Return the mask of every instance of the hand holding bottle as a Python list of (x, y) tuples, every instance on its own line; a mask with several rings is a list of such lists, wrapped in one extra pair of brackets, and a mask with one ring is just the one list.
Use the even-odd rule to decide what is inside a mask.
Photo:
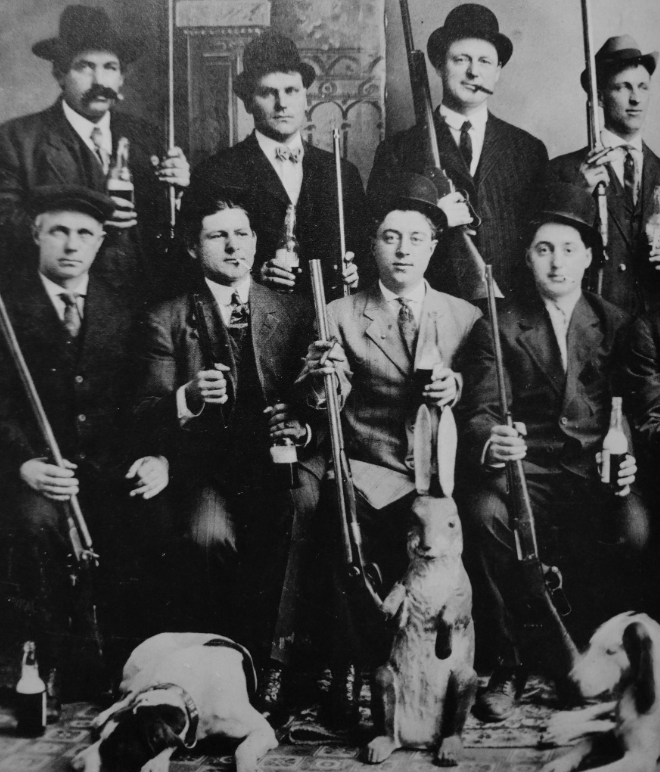
[(137, 225), (137, 215), (134, 204), (134, 186), (129, 165), (129, 140), (122, 136), (118, 141), (115, 159), (108, 172), (106, 183), (107, 192), (115, 204), (115, 209), (110, 220), (106, 221), (105, 226), (120, 229), (127, 229)]

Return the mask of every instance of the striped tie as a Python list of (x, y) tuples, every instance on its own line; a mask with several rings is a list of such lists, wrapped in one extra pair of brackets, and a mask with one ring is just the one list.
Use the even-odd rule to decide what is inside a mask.
[(64, 325), (71, 338), (75, 340), (78, 336), (81, 328), (82, 322), (77, 302), (78, 295), (66, 293), (61, 293), (59, 296), (65, 306), (63, 319)]

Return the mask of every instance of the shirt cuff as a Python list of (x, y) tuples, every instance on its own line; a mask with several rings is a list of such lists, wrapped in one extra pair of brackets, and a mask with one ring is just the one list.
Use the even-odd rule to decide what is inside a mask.
[(481, 456), (480, 462), (482, 466), (483, 466), (490, 470), (501, 469), (505, 467), (505, 462), (487, 463), (486, 459), (492, 440), (488, 439), (484, 446)]
[(204, 408), (204, 402), (198, 413), (194, 413), (188, 408), (186, 397), (186, 385), (179, 387), (176, 393), (177, 417), (181, 427), (185, 426), (191, 419), (200, 416)]

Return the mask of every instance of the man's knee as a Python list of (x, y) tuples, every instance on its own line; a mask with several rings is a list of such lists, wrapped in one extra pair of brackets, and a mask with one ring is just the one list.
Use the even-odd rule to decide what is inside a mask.
[(508, 542), (512, 539), (509, 523), (509, 514), (505, 499), (504, 481), (498, 477), (479, 484), (474, 490), (461, 492), (458, 497), (459, 511), (466, 533), (475, 538), (492, 537)]
[(61, 514), (57, 504), (37, 492), (26, 487), (17, 493), (16, 500), (17, 527), (19, 532), (32, 539), (39, 539), (59, 531), (59, 526)]
[(237, 553), (237, 543), (236, 530), (232, 513), (229, 508), (227, 498), (210, 485), (197, 492), (191, 511), (189, 533), (192, 544), (199, 548), (205, 553), (216, 553), (223, 559), (234, 560)]
[(619, 512), (620, 522), (620, 535), (623, 542), (628, 549), (634, 552), (642, 552), (647, 546), (650, 535), (650, 511), (643, 498), (632, 491), (629, 496), (625, 498)]

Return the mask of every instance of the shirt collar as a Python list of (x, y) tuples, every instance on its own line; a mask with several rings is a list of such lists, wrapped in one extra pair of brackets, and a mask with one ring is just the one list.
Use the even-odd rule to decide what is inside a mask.
[(570, 321), (576, 305), (582, 296), (582, 292), (581, 291), (574, 296), (563, 299), (559, 303), (548, 298), (542, 297), (542, 299), (546, 308), (550, 314), (557, 311), (561, 312), (565, 317), (567, 321)]
[(250, 286), (251, 280), (249, 273), (244, 280), (236, 286), (227, 286), (213, 281), (205, 277), (205, 280), (217, 303), (222, 306), (226, 306), (230, 305), (233, 294), (237, 292), (242, 303), (248, 304)]
[(636, 136), (633, 140), (627, 140), (622, 138), (605, 128), (603, 128), (601, 132), (601, 141), (605, 147), (631, 147), (639, 152), (643, 152), (643, 142), (641, 133)]
[(385, 286), (379, 278), (379, 286), (383, 296), (388, 303), (396, 300), (400, 297), (404, 297), (414, 303), (422, 304), (424, 300), (426, 292), (426, 281), (422, 280), (416, 287), (401, 294), (394, 293)]
[[(39, 271), (39, 276), (47, 293), (51, 299), (57, 298), (64, 293), (68, 293), (68, 290), (67, 290), (55, 283)], [(88, 290), (89, 274), (84, 275), (80, 284), (72, 293), (78, 296), (86, 296)]]
[(296, 132), (296, 134), (286, 142), (280, 142), (268, 137), (255, 129), (254, 131), (258, 144), (269, 160), (275, 160), (275, 149), (280, 146), (284, 145), (293, 150), (300, 150), (301, 158), (304, 153), (304, 147), (300, 131)]
[(91, 141), (91, 136), (93, 129), (97, 127), (101, 129), (105, 141), (111, 140), (110, 119), (110, 113), (108, 110), (97, 123), (92, 122), (71, 108), (63, 98), (62, 103), (63, 110), (66, 118), (71, 125), (78, 134), (87, 141)]
[(487, 105), (485, 102), (480, 108), (468, 117), (461, 114), (449, 108), (443, 104), (440, 105), (439, 110), (440, 114), (443, 118), (449, 127), (459, 132), (465, 121), (469, 120), (473, 129), (484, 132), (486, 123), (488, 119), (488, 112)]

